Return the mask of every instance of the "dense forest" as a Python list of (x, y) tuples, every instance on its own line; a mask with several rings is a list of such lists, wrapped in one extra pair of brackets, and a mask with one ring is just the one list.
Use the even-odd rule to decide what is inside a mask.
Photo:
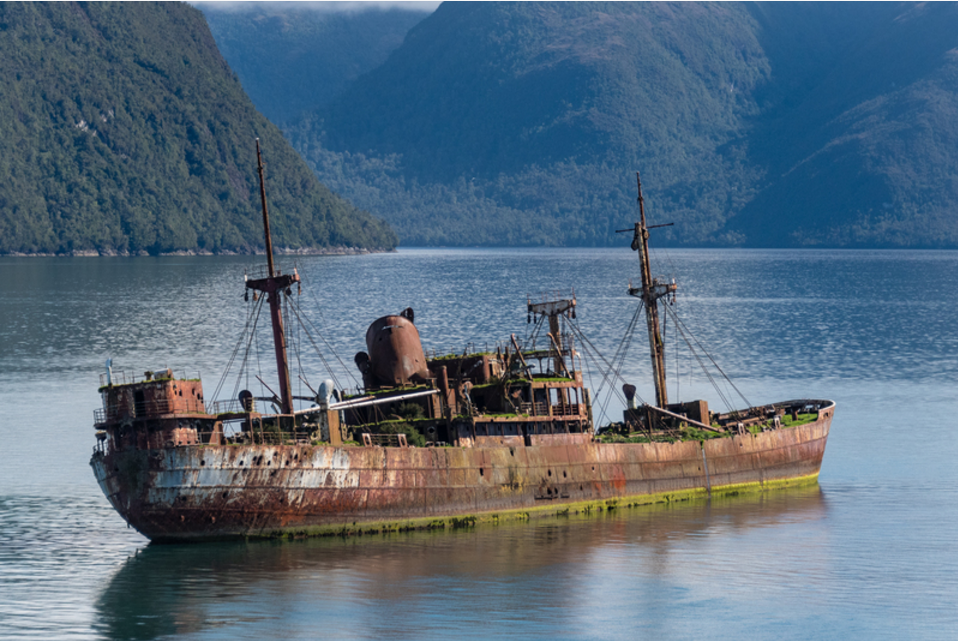
[(815, 3), (446, 3), (409, 30), (403, 42), (381, 65), (360, 76), (299, 121), (283, 126), (289, 139), (328, 186), (391, 222), (406, 245), (610, 245), (622, 241), (612, 233), (634, 218), (635, 170), (641, 170), (649, 213), (657, 221), (676, 221), (676, 226), (660, 233), (657, 242), (696, 245), (895, 247), (958, 247), (958, 20), (958, 5), (950, 3)]
[(306, 112), (325, 105), (341, 93), (358, 77), (380, 65), (400, 45), (409, 29), (426, 17), (431, 10), (397, 7), (382, 9), (377, 6), (371, 8), (353, 7), (345, 11), (321, 2), (240, 3), (200, 2), (195, 5), (203, 11), (220, 51), (240, 78), (244, 89), (259, 110), (273, 122), (280, 125), (296, 120)]
[(201, 13), (184, 3), (1, 3), (0, 10), (0, 164), (4, 178), (0, 185), (0, 253), (136, 253), (252, 251), (262, 246), (254, 139), (261, 138), (266, 165), (275, 244), (286, 248), (310, 250), (332, 247), (393, 248), (397, 238), (384, 222), (356, 208), (323, 186), (274, 125), (257, 111), (220, 54)]

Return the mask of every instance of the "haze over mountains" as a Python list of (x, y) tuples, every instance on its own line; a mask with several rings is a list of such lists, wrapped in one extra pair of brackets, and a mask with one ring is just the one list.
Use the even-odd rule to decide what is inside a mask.
[(197, 3), (198, 8), (205, 12), (211, 31), (222, 54), (238, 72), (245, 90), (260, 111), (276, 124), (282, 125), (299, 118), (306, 112), (324, 105), (344, 91), (356, 78), (382, 64), (392, 52), (401, 45), (406, 33), (432, 11), (434, 5), (427, 5), (421, 9), (364, 7), (351, 3), (346, 8), (335, 2), (259, 3)]
[(324, 187), (271, 123), (257, 111), (220, 54), (200, 11), (180, 3), (1, 3), (0, 8), (0, 163), (4, 178), (0, 183), (0, 253), (140, 253), (252, 251), (263, 246), (254, 138), (262, 139), (276, 246), (315, 251), (329, 246), (391, 248), (397, 239), (385, 223), (356, 208)]
[[(634, 170), (642, 170), (646, 202), (654, 222), (675, 221), (677, 226), (657, 235), (656, 242), (701, 245), (892, 247), (957, 247), (958, 239), (958, 6), (950, 3), (446, 3), (409, 30), (402, 43), (381, 64), (348, 82), (332, 101), (326, 95), (311, 114), (285, 127), (287, 135), (327, 186), (390, 221), (405, 245), (621, 245), (613, 232), (634, 220)], [(255, 70), (226, 55), (246, 86)], [(285, 90), (294, 104), (302, 92), (291, 83)], [(277, 55), (283, 57), (283, 39), (273, 36)], [(331, 66), (349, 55), (345, 45)], [(217, 16), (206, 10), (215, 33)]]
[[(293, 248), (393, 247), (397, 236), (376, 215), (389, 221), (405, 245), (620, 245), (614, 231), (635, 219), (635, 170), (641, 170), (650, 219), (677, 224), (656, 234), (657, 244), (856, 247), (958, 247), (958, 4), (883, 3), (448, 3), (431, 13), (400, 8), (324, 13), (311, 6), (241, 4), (236, 12), (201, 5), (234, 72), (228, 67), (199, 11), (185, 4), (3, 3), (0, 7), (0, 223), (0, 253), (136, 253), (250, 251), (261, 245), (252, 138), (263, 139), (277, 245)], [(257, 108), (284, 127), (289, 144)]]

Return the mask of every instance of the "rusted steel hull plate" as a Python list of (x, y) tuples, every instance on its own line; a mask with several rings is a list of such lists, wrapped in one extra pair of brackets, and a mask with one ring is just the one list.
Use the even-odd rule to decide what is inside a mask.
[(199, 540), (212, 538), (357, 531), (365, 525), (389, 523), (419, 527), (430, 520), (555, 507), (576, 503), (694, 491), (714, 491), (726, 486), (760, 485), (818, 476), (834, 409), (831, 404), (820, 411), (817, 421), (792, 428), (698, 442), (635, 444), (570, 443), (462, 448), (420, 448), (273, 446), (191, 446), (95, 455), (91, 463), (100, 486), (117, 511), (136, 529), (153, 540)]

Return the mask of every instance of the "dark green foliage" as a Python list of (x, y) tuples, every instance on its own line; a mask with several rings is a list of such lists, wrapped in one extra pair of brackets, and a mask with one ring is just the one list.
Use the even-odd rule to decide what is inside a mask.
[(382, 10), (376, 6), (343, 12), (332, 11), (317, 3), (262, 3), (244, 4), (203, 2), (196, 5), (204, 14), (218, 46), (258, 109), (274, 123), (284, 123), (306, 111), (326, 104), (358, 77), (381, 64), (402, 42), (409, 29), (428, 15), (425, 11), (397, 8)]
[(410, 30), (405, 41), (382, 66), (361, 77), (335, 101), (288, 129), (290, 139), (327, 185), (392, 222), (408, 245), (621, 245), (614, 231), (634, 221), (634, 169), (641, 169), (651, 222), (676, 221), (676, 227), (657, 232), (656, 242), (704, 245), (958, 247), (958, 88), (958, 6), (950, 3), (703, 3), (448, 3)]
[(0, 252), (61, 253), (84, 251), (135, 253), (249, 251), (263, 246), (253, 139), (260, 137), (268, 167), (268, 190), (276, 246), (306, 248), (349, 246), (393, 247), (396, 238), (385, 224), (360, 211), (322, 186), (273, 125), (255, 110), (217, 50), (200, 12), (182, 3), (4, 3), (0, 5), (0, 163)]
[(413, 402), (404, 402), (399, 405), (398, 412), (399, 416), (407, 420), (415, 420), (424, 418), (425, 414), (422, 406)]
[(405, 434), (408, 445), (416, 447), (425, 447), (426, 443), (425, 438), (413, 423), (402, 421), (389, 421), (377, 424), (375, 427), (370, 427), (375, 433), (392, 435)]

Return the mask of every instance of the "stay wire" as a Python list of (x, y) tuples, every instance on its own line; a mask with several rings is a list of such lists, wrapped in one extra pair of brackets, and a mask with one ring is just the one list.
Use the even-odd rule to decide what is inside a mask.
[[(625, 381), (621, 374), (622, 370), (639, 322), (640, 315), (644, 308), (644, 301), (638, 305), (634, 314), (619, 346), (610, 363), (610, 373), (620, 380)], [(601, 409), (604, 415), (612, 397), (607, 395), (605, 403)], [(618, 395), (618, 391), (610, 380), (614, 394)]]
[(641, 301), (638, 307), (623, 335), (623, 337), (612, 357), (611, 362), (606, 362), (618, 378), (625, 357), (631, 344), (635, 329), (638, 323), (639, 315), (643, 307)]
[(247, 333), (254, 322), (254, 315), (258, 314), (257, 308), (256, 304), (249, 306), (244, 328), (239, 337), (229, 359), (222, 375), (213, 393), (212, 398), (217, 399), (228, 377), (240, 348), (247, 339)]
[[(297, 310), (296, 314), (304, 330), (334, 381), (338, 389), (343, 389), (337, 381), (332, 368), (323, 356), (323, 354), (310, 331), (310, 326), (329, 350), (341, 367), (343, 372), (349, 377), (359, 389), (362, 385), (352, 372), (351, 368), (348, 368), (332, 344), (326, 338), (320, 328), (316, 326), (308, 316), (301, 312), (301, 306), (296, 305)], [(319, 314), (322, 316), (321, 309)]]
[[(313, 347), (333, 381), (334, 385), (337, 389), (344, 389), (339, 382), (332, 367), (326, 359), (305, 323), (299, 306), (294, 304), (291, 308), (297, 320)], [(340, 364), (345, 367), (340, 359)], [(357, 382), (354, 377), (354, 382)]]
[[(731, 405), (727, 396), (709, 371), (706, 364), (695, 350), (690, 339), (685, 333), (680, 331), (680, 336), (687, 345), (692, 353), (698, 361), (705, 375), (716, 391), (727, 408), (731, 410)], [(670, 311), (674, 316), (674, 311), (670, 310)]]
[(750, 402), (734, 383), (731, 378), (727, 375), (717, 362), (699, 341), (691, 331), (685, 325), (677, 315), (674, 315), (675, 320), (684, 327), (686, 332), (690, 335), (709, 360), (722, 376), (728, 384), (746, 404), (747, 408), (753, 406)]
[(752, 406), (748, 400), (734, 384), (717, 363), (714, 359), (688, 329), (673, 310), (668, 310), (673, 316), (676, 327), (680, 329), (680, 333), (682, 337), (699, 363), (700, 367), (726, 406), (729, 412), (735, 412), (731, 400), (712, 375), (692, 344), (692, 339), (712, 364), (719, 372), (730, 387), (741, 397), (748, 407)]
[[(292, 347), (293, 353), (296, 361), (297, 373), (297, 385), (299, 389), (299, 395), (303, 397), (303, 381), (305, 378), (305, 372), (302, 361), (300, 345), (301, 343), (299, 334), (300, 334), (301, 323), (296, 323), (288, 322), (288, 329), (291, 338), (286, 344)], [(284, 301), (285, 310), (285, 316), (288, 320), (292, 320), (292, 317), (290, 297), (288, 295)]]
[[(604, 372), (603, 377), (603, 382), (609, 375), (610, 367), (607, 360), (599, 354), (583, 335), (577, 333), (576, 335), (580, 338), (582, 351), (586, 358), (586, 363), (592, 362), (600, 371)], [(607, 410), (607, 405), (601, 406), (597, 401), (593, 405), (597, 412), (597, 418), (606, 422), (610, 422)], [(597, 399), (602, 393), (603, 388), (601, 383), (595, 394)], [(616, 388), (613, 385), (611, 394), (618, 396), (624, 402)], [(603, 368), (599, 366), (600, 361), (604, 361), (607, 366)], [(592, 373), (590, 367), (589, 371), (590, 385), (592, 382)]]
[[(625, 381), (617, 373), (613, 371), (610, 363), (584, 335), (580, 334), (579, 337), (582, 341), (583, 345), (583, 352), (598, 365), (600, 361), (606, 364), (606, 368), (599, 368), (604, 370), (603, 379), (604, 381), (614, 376), (619, 376), (619, 380)], [(623, 405), (627, 405), (627, 401), (617, 387), (610, 381), (609, 391), (606, 402), (598, 407), (599, 415), (604, 417), (609, 421), (608, 408), (612, 396), (616, 397)], [(601, 394), (603, 387), (600, 387), (596, 394), (597, 397)], [(645, 401), (637, 394), (640, 402), (645, 403)]]
[[(604, 373), (600, 386), (597, 390), (596, 395), (600, 394), (607, 382), (611, 385), (612, 393), (616, 395), (620, 400), (625, 400), (620, 394), (618, 389), (614, 387), (614, 380), (616, 378), (624, 383), (627, 382), (622, 377), (620, 371), (614, 367), (612, 362), (601, 354), (598, 349), (584, 333), (577, 323), (572, 325), (576, 335), (579, 339), (584, 352), (590, 353), (596, 363)], [(642, 308), (641, 304), (637, 309), (637, 311), (630, 326), (634, 328), (635, 322)], [(640, 395), (636, 394), (636, 396), (643, 404), (645, 402)]]
[(255, 337), (254, 342), (254, 353), (256, 357), (256, 374), (262, 378), (263, 370), (262, 368), (261, 355), (262, 348), (260, 342), (261, 344), (258, 334), (253, 333)]
[(631, 347), (631, 343), (634, 339), (634, 335), (639, 323), (641, 314), (644, 309), (644, 302), (640, 302), (631, 320), (615, 353), (612, 358), (613, 371), (618, 378), (621, 378), (621, 371), (628, 353)]
[[(674, 377), (676, 382), (675, 393), (675, 402), (681, 402), (681, 387), (680, 356), (678, 336), (678, 332), (676, 328), (673, 332), (673, 341), (675, 344), (675, 375)], [(670, 305), (667, 301), (664, 306), (669, 307)], [(666, 320), (668, 317), (668, 312), (666, 315)]]
[[(594, 381), (592, 364), (597, 363), (598, 359), (592, 355), (592, 351), (580, 330), (575, 323), (570, 323), (571, 332), (575, 336), (579, 338), (580, 342), (579, 348), (584, 358), (580, 360), (583, 364), (583, 369), (588, 380), (591, 388), (596, 389), (596, 396), (601, 392), (601, 382), (599, 388), (596, 388)], [(593, 405), (596, 409), (601, 410), (597, 405)]]
[(253, 321), (246, 338), (246, 346), (241, 363), (240, 370), (237, 375), (237, 379), (234, 388), (233, 399), (238, 398), (239, 389), (242, 382), (244, 371), (247, 375), (247, 382), (246, 387), (249, 388), (249, 368), (248, 366), (250, 353), (253, 345), (264, 300), (263, 298), (259, 298), (257, 303), (253, 307), (252, 315)]
[[(313, 331), (317, 334), (342, 368), (342, 371), (350, 378), (357, 389), (361, 389), (362, 385), (353, 373), (351, 368), (347, 366), (331, 343), (326, 338), (322, 327), (318, 326), (304, 313), (299, 318), (305, 318), (305, 322), (300, 321), (303, 329), (309, 337), (309, 328), (312, 327)], [(316, 302), (315, 307), (322, 325), (327, 327), (328, 323), (323, 312), (323, 305), (318, 296), (316, 296), (311, 288), (306, 288), (307, 297)], [(321, 353), (314, 340), (310, 337), (316, 351), (322, 358)], [(343, 389), (336, 380), (335, 376), (332, 376), (334, 382), (338, 389)], [(305, 274), (301, 274), (301, 282), (305, 282), (308, 280)], [(327, 370), (332, 374), (332, 370), (324, 359)]]

